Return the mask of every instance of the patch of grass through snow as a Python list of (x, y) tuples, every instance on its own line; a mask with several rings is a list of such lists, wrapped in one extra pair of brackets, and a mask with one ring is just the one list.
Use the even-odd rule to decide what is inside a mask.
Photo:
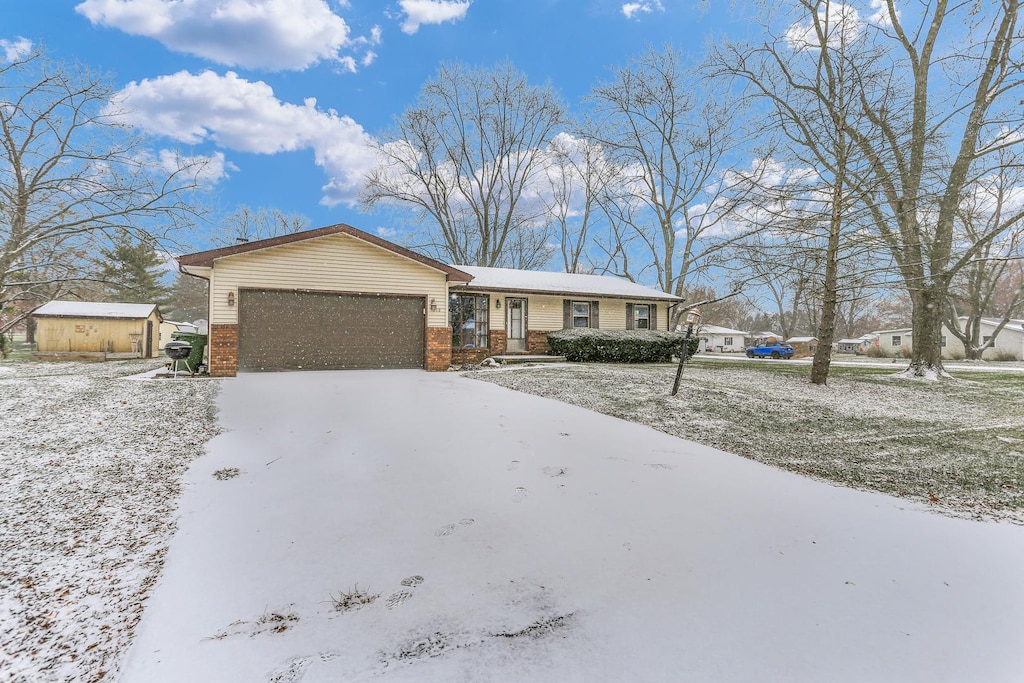
[(808, 366), (777, 362), (749, 363), (740, 361), (687, 364), (678, 397), (670, 397), (675, 365), (584, 365), (567, 368), (542, 368), (528, 372), (476, 373), (471, 377), (558, 400), (641, 424), (781, 468), (860, 488), (908, 497), (955, 513), (1002, 517), (1024, 524), (1024, 373), (962, 372), (955, 381), (931, 383), (901, 380), (893, 376), (896, 369), (833, 367), (827, 386), (811, 385)]

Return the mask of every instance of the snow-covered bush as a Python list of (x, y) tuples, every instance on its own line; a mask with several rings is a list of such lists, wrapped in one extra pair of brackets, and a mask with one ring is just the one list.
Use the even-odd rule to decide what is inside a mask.
[[(628, 363), (667, 362), (680, 351), (685, 339), (685, 335), (673, 332), (641, 330), (629, 331), (614, 331), (585, 328), (558, 330), (547, 335), (548, 344), (554, 353), (574, 362), (615, 362)], [(694, 354), (700, 341), (695, 337), (691, 337), (688, 355)]]

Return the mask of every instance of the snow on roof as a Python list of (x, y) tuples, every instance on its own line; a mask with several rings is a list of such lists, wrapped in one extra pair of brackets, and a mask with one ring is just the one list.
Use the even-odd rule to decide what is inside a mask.
[(868, 340), (861, 338), (854, 339), (849, 338), (845, 339), (841, 339), (836, 343), (841, 344), (854, 344), (858, 345), (863, 342)]
[(877, 336), (883, 334), (895, 333), (908, 334), (912, 333), (912, 328), (906, 327), (908, 328), (898, 328), (874, 331), (870, 334)]
[(72, 301), (51, 301), (35, 310), (33, 316), (44, 316), (139, 319), (146, 318), (156, 309), (156, 304), (138, 304)]
[(800, 336), (798, 337), (792, 337), (785, 341), (788, 343), (804, 343), (812, 341), (816, 341), (817, 337), (807, 336)]
[(458, 283), (460, 288), (552, 293), (557, 294), (574, 294), (680, 302), (682, 298), (614, 276), (536, 271), (459, 265), (454, 267), (473, 276), (473, 280), (465, 285)]
[(746, 335), (746, 333), (739, 330), (731, 330), (728, 328), (721, 328), (716, 325), (701, 325), (698, 329), (698, 334), (715, 335), (735, 335), (738, 337), (742, 337)]

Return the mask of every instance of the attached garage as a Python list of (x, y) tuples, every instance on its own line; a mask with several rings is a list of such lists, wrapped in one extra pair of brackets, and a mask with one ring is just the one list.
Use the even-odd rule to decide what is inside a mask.
[(467, 273), (347, 225), (338, 225), (179, 256), (180, 271), (209, 281), (209, 369), (212, 376), (232, 376), (241, 371), (410, 368), (445, 371), (451, 363), (452, 334), (448, 319), (449, 283), (472, 280)]
[(346, 294), (322, 292), (259, 290), (242, 289), (239, 294), (239, 335), (238, 370), (300, 370), (410, 368), (424, 368), (426, 303), (422, 297)]

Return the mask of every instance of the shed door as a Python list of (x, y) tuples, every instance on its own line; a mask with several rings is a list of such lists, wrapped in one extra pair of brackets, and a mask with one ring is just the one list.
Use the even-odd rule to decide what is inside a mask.
[(243, 290), (239, 296), (239, 337), (238, 366), (240, 370), (311, 370), (334, 369), (421, 368), (424, 362), (424, 338), (425, 316), (423, 299), (418, 297), (383, 296), (277, 291)]

